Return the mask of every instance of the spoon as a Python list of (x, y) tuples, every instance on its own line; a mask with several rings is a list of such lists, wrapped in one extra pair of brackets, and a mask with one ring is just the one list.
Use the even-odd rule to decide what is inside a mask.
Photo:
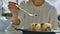
[(16, 6), (18, 7), (30, 16), (34, 16), (34, 15), (28, 12), (17, 5)]

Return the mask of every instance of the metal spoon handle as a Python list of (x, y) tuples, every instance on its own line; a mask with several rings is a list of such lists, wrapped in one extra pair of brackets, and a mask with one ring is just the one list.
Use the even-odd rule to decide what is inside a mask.
[(17, 5), (16, 6), (18, 7), (30, 16), (34, 16), (34, 15), (28, 12)]

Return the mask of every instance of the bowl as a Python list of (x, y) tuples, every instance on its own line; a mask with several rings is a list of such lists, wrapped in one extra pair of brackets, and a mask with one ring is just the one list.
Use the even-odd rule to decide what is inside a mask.
[(19, 30), (23, 32), (23, 34), (56, 34), (56, 32), (41, 32), (33, 31), (25, 29), (17, 29), (15, 30)]

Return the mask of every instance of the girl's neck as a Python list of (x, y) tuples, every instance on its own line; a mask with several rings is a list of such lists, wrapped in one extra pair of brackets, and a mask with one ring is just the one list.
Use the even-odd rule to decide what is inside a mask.
[(35, 6), (39, 7), (37, 6), (42, 6), (45, 2), (45, 0), (38, 1), (32, 0), (32, 2)]

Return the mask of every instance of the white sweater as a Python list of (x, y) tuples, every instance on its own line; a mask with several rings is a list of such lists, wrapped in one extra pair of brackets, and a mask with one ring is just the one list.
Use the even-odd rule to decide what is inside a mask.
[(57, 29), (57, 12), (55, 8), (56, 7), (54, 7), (47, 2), (46, 2), (41, 6), (38, 7), (34, 6), (35, 5), (31, 2), (27, 2), (26, 5), (23, 1), (20, 5), (21, 8), (27, 11), (32, 14), (33, 14), (37, 13), (38, 15), (39, 16), (34, 16), (32, 17), (27, 14), (22, 10), (20, 8), (19, 16), (21, 20), (21, 22), (19, 26), (16, 28), (20, 28), (24, 26), (24, 27), (28, 27), (30, 24), (34, 22), (37, 23), (46, 22), (44, 23), (48, 22), (46, 23), (51, 23), (54, 29)]

